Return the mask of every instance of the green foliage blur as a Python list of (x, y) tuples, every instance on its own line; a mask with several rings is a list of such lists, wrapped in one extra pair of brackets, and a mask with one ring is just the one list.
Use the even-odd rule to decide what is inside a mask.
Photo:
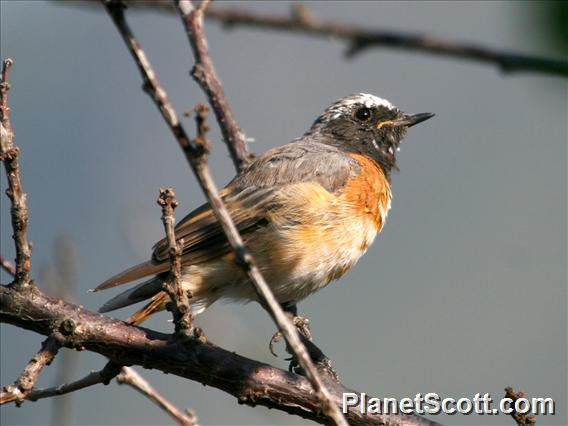
[(550, 45), (553, 49), (557, 49), (564, 54), (568, 54), (568, 1), (559, 0), (553, 1), (543, 1), (534, 3), (535, 10), (539, 23), (538, 30), (544, 42)]

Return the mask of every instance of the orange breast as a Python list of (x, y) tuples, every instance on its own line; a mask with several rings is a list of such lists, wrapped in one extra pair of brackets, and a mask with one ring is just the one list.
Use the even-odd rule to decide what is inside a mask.
[(391, 198), (390, 185), (385, 175), (375, 163), (371, 160), (359, 155), (353, 155), (360, 165), (361, 172), (354, 178), (337, 194), (330, 193), (313, 181), (288, 186), (280, 195), (281, 208), (271, 214), (272, 229), (267, 229), (265, 235), (251, 242), (253, 250), (266, 266), (265, 272), (269, 281), (282, 284), (273, 289), (279, 300), (299, 300), (316, 290), (326, 285), (330, 280), (339, 278), (356, 263), (373, 241), (385, 222)]
[(372, 220), (379, 232), (384, 224), (390, 207), (391, 195), (390, 185), (384, 173), (377, 164), (370, 159), (362, 155), (356, 154), (349, 155), (356, 160), (361, 167), (361, 171), (358, 176), (350, 180), (342, 192), (342, 196), (349, 205), (353, 206), (353, 211), (358, 215), (362, 216), (363, 220)]

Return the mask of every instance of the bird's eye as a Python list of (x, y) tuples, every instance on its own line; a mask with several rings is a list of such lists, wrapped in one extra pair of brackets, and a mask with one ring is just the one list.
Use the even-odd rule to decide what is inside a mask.
[(358, 109), (355, 114), (355, 116), (358, 120), (362, 121), (366, 121), (370, 119), (371, 117), (371, 110), (368, 108), (364, 107), (359, 109)]

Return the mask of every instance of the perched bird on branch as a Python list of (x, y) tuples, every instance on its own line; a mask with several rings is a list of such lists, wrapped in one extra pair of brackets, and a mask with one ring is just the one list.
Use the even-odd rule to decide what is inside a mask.
[[(295, 313), (295, 304), (340, 277), (353, 266), (366, 251), (384, 225), (391, 203), (390, 175), (397, 168), (396, 155), (408, 128), (432, 117), (431, 113), (407, 115), (384, 99), (368, 94), (354, 94), (337, 101), (325, 110), (304, 135), (288, 144), (269, 150), (250, 164), (222, 190), (221, 196), (247, 247), (254, 257), (276, 298), (287, 311)], [(190, 292), (193, 313), (198, 314), (219, 299), (246, 302), (257, 300), (257, 294), (240, 267), (235, 264), (233, 252), (209, 204), (204, 204), (185, 217), (175, 228), (176, 239), (183, 239), (181, 286)], [(138, 325), (155, 312), (165, 309), (170, 297), (163, 290), (163, 282), (170, 268), (167, 240), (155, 244), (152, 259), (113, 276), (97, 287), (95, 292), (151, 276), (152, 278), (118, 295), (104, 304), (99, 311), (107, 312), (149, 299), (149, 303), (128, 319)]]

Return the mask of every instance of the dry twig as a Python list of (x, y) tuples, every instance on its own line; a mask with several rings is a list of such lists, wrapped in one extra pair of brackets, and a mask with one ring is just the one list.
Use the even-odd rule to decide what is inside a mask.
[[(322, 37), (339, 39), (347, 43), (346, 56), (351, 57), (371, 47), (383, 47), (422, 52), (497, 65), (504, 72), (538, 72), (568, 76), (568, 61), (548, 59), (507, 51), (499, 50), (472, 43), (459, 42), (431, 35), (407, 33), (388, 30), (374, 29), (369, 29), (353, 25), (317, 20), (303, 8), (298, 10), (296, 5), (296, 11), (289, 16), (281, 16), (258, 13), (235, 8), (210, 8), (207, 12), (207, 17), (222, 22), (228, 27), (243, 26), (272, 30), (278, 30)], [(151, 6), (151, 2), (139, 6)]]
[(10, 58), (3, 61), (0, 88), (0, 158), (4, 163), (8, 184), (7, 194), (11, 202), (11, 218), (16, 251), (16, 274), (12, 285), (22, 290), (30, 285), (31, 245), (28, 240), (27, 232), (28, 224), (28, 213), (26, 195), (23, 191), (19, 171), (19, 148), (13, 144), (14, 134), (10, 120), (10, 109), (8, 105), (9, 75), (13, 62)]
[[(220, 223), (234, 252), (236, 261), (247, 274), (254, 286), (263, 304), (287, 340), (319, 398), (321, 411), (337, 424), (347, 425), (338, 407), (333, 403), (330, 395), (299, 337), (298, 332), (281, 308), (261, 274), (254, 260), (245, 248), (241, 237), (219, 195), (206, 161), (206, 152), (194, 141), (189, 139), (179, 121), (176, 113), (141, 47), (133, 35), (124, 18), (124, 6), (121, 2), (105, 1), (105, 6), (128, 47), (142, 75), (145, 89), (157, 105), (183, 151), (211, 205), (217, 219)], [(203, 19), (202, 10), (194, 8), (189, 0), (182, 0), (177, 2), (179, 10), (189, 27), (201, 27), (202, 23), (196, 24), (192, 21)], [(203, 31), (189, 33), (190, 37), (204, 37)], [(204, 44), (205, 41), (195, 42)]]
[(15, 267), (12, 263), (2, 256), (0, 256), (0, 267), (13, 277), (15, 277), (16, 273), (16, 269)]
[(27, 396), (27, 400), (31, 401), (35, 401), (46, 398), (63, 395), (89, 387), (98, 384), (108, 385), (112, 379), (120, 373), (121, 366), (111, 361), (107, 363), (103, 369), (99, 371), (93, 371), (86, 376), (76, 381), (70, 383), (66, 383), (56, 387), (34, 390)]
[(162, 208), (162, 220), (164, 227), (169, 248), (170, 268), (170, 276), (166, 281), (164, 285), (166, 291), (172, 301), (172, 310), (176, 332), (190, 332), (192, 325), (192, 318), (188, 293), (181, 287), (181, 258), (183, 241), (176, 241), (174, 226), (175, 224), (174, 211), (178, 204), (175, 198), (175, 194), (171, 188), (166, 189), (160, 188), (160, 193), (157, 202)]
[[(536, 425), (536, 417), (532, 415), (523, 414), (513, 410), (510, 414), (513, 419), (514, 419), (518, 426), (532, 426)], [(514, 391), (512, 387), (505, 387), (505, 396), (509, 398), (513, 401), (513, 405), (519, 398), (526, 398), (526, 393), (521, 391), (518, 392)]]
[(10, 402), (15, 401), (18, 406), (24, 402), (34, 387), (44, 367), (52, 362), (61, 347), (60, 343), (53, 337), (49, 336), (42, 344), (41, 348), (29, 362), (13, 385), (5, 386), (0, 393), (0, 405)]
[(126, 384), (134, 388), (161, 408), (181, 426), (198, 426), (196, 416), (191, 410), (187, 410), (187, 414), (180, 410), (157, 391), (140, 375), (133, 369), (129, 367), (123, 367), (116, 380), (120, 384)]
[[(539, 57), (512, 51), (498, 49), (471, 42), (463, 42), (433, 35), (365, 27), (333, 21), (325, 21), (315, 18), (304, 6), (294, 4), (290, 16), (263, 13), (234, 7), (209, 7), (206, 12), (206, 18), (217, 21), (230, 28), (239, 26), (294, 33), (344, 41), (347, 45), (346, 56), (351, 57), (371, 48), (385, 48), (419, 52), (451, 58), (478, 62), (496, 66), (503, 72), (510, 73), (531, 72), (562, 76), (568, 76), (568, 61)], [(170, 13), (175, 11), (170, 3), (158, 0), (147, 0), (143, 1), (127, 0), (128, 7), (144, 10), (154, 10)], [(78, 3), (67, 0), (66, 4), (73, 5)], [(81, 2), (82, 7), (90, 2)]]
[(194, 9), (189, 0), (175, 1), (181, 16), (195, 59), (195, 65), (190, 73), (206, 94), (215, 114), (225, 141), (236, 168), (239, 172), (253, 158), (248, 149), (243, 131), (239, 127), (226, 97), (220, 80), (217, 75), (212, 61), (209, 54), (207, 43), (204, 33), (202, 16), (208, 5), (209, 1), (203, 1), (199, 8)]

